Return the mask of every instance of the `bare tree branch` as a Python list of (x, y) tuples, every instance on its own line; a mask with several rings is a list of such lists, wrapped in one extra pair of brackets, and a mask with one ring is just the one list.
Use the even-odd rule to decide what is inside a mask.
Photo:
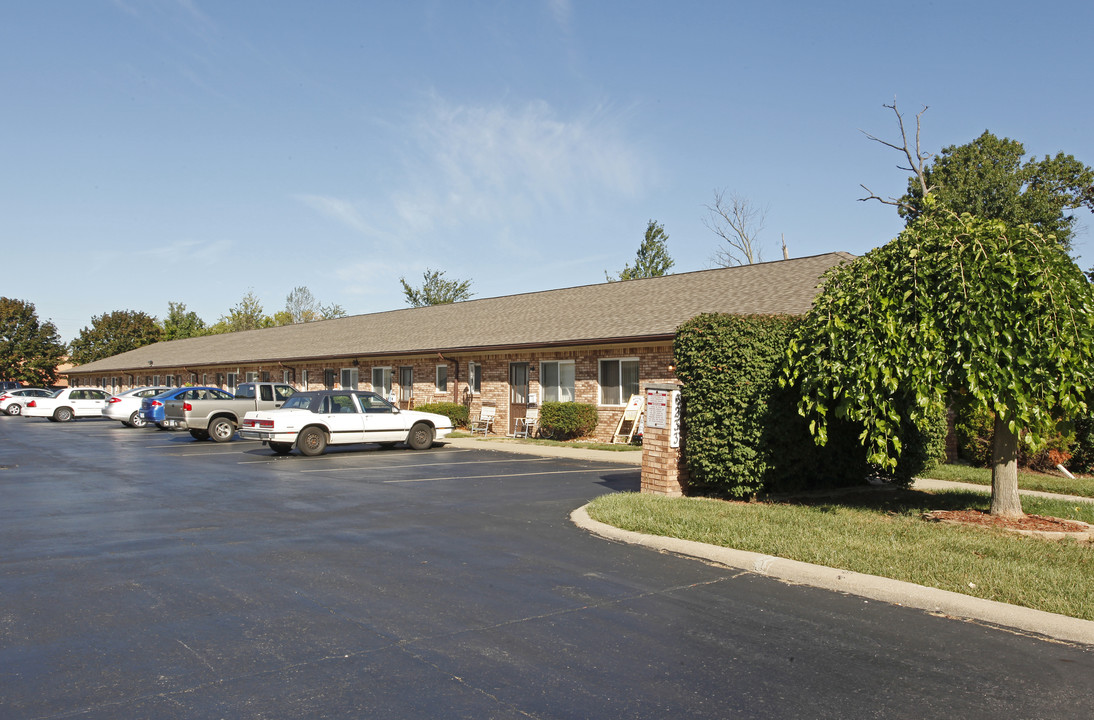
[(748, 198), (733, 193), (727, 201), (724, 191), (716, 190), (714, 194), (714, 204), (705, 206), (709, 214), (708, 218), (703, 220), (705, 226), (726, 242), (727, 247), (717, 249), (711, 259), (717, 266), (726, 267), (762, 262), (762, 247), (758, 240), (758, 236), (764, 225), (767, 209), (753, 204)]
[[(916, 116), (915, 149), (914, 154), (910, 147), (902, 113), (898, 110), (895, 99), (893, 105), (882, 105), (892, 110), (896, 116), (901, 136), (902, 144), (898, 145), (881, 139), (860, 129), (866, 137), (885, 146), (903, 153), (908, 163), (907, 167), (897, 165), (898, 169), (915, 173), (924, 197), (928, 194), (931, 189), (927, 184), (924, 166), (924, 162), (933, 156), (929, 153), (923, 152), (921, 148), (921, 118), (928, 108), (926, 105)], [(858, 201), (876, 200), (885, 204), (899, 207), (907, 204), (897, 198), (891, 197), (887, 199), (880, 197), (865, 185), (859, 185), (870, 194)]]

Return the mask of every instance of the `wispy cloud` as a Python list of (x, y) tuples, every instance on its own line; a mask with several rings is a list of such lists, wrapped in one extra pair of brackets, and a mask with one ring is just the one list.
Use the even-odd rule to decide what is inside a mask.
[(308, 206), (322, 215), (368, 237), (376, 237), (381, 234), (365, 220), (358, 208), (353, 202), (341, 198), (307, 194), (297, 194), (296, 199)]

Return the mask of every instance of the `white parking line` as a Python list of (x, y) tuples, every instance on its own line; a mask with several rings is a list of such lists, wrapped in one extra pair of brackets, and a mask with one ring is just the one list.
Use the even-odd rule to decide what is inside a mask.
[[(391, 484), (425, 482), (435, 481), (458, 480), (484, 479), (513, 477), (526, 477), (546, 475), (586, 473), (604, 473), (609, 469), (603, 468), (596, 469), (563, 470), (523, 473), (505, 473), (493, 475), (461, 476), (438, 477), (428, 478), (397, 480), (386, 480), (381, 482)], [(639, 471), (635, 467), (634, 471)]]

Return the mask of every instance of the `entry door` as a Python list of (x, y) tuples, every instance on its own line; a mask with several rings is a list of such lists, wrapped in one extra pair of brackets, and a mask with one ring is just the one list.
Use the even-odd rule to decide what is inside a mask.
[(529, 364), (525, 362), (510, 363), (509, 374), (510, 395), (509, 402), (508, 435), (514, 434), (516, 427), (516, 420), (525, 418), (528, 404), (529, 378)]

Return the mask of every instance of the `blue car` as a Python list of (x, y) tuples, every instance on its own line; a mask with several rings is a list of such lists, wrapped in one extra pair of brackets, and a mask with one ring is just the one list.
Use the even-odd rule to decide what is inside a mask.
[(211, 387), (177, 387), (151, 397), (146, 397), (141, 400), (140, 416), (145, 422), (147, 426), (153, 424), (164, 430), (165, 412), (165, 401), (176, 399), (183, 400), (203, 398), (211, 392), (218, 397), (233, 398), (233, 395), (219, 388)]

